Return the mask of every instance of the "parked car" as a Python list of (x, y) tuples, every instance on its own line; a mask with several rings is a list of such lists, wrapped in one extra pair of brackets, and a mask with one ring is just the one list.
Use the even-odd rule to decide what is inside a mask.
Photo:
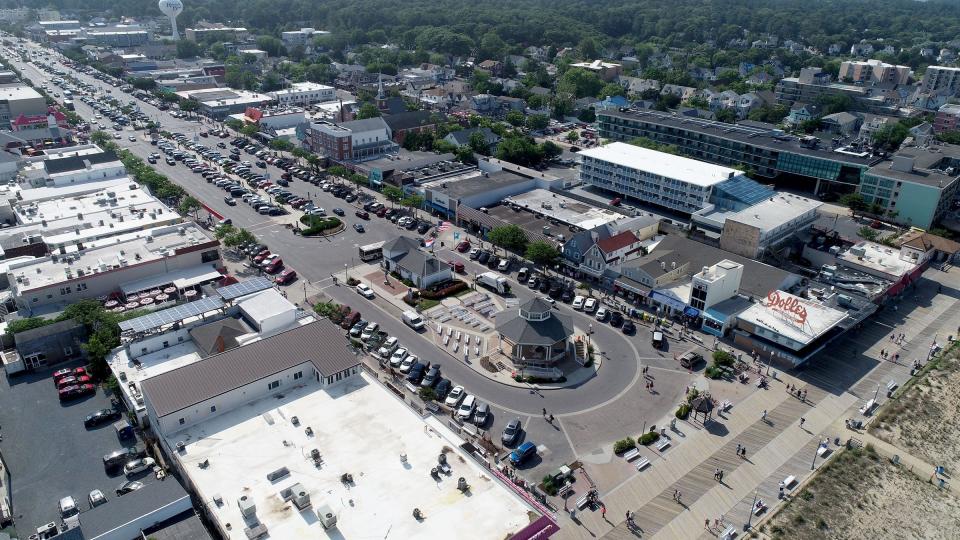
[(450, 391), (452, 386), (452, 384), (449, 379), (441, 378), (434, 388), (435, 395), (437, 400), (440, 401), (444, 400)]
[(116, 450), (103, 456), (103, 462), (105, 469), (111, 469), (122, 465), (132, 460), (138, 459), (146, 456), (145, 450), (142, 447), (133, 446)]
[(116, 490), (117, 496), (121, 496), (128, 493), (138, 490), (142, 488), (144, 484), (138, 481), (127, 481), (120, 485)]
[(464, 398), (466, 394), (463, 386), (455, 385), (447, 395), (444, 401), (445, 405), (452, 408), (454, 407), (458, 407), (460, 403)]
[(500, 260), (497, 266), (497, 270), (500, 272), (505, 273), (509, 271), (510, 267), (510, 261), (507, 259), (504, 259)]
[(423, 387), (432, 387), (439, 381), (440, 375), (440, 364), (433, 364), (427, 372), (420, 384)]
[(513, 446), (518, 440), (522, 430), (522, 425), (519, 418), (515, 418), (506, 425), (501, 436), (501, 440), (504, 446)]
[(82, 384), (84, 385), (70, 386), (58, 390), (58, 398), (62, 401), (78, 398), (94, 394), (97, 388), (92, 384)]
[(597, 311), (595, 316), (596, 320), (597, 320), (602, 322), (606, 320), (609, 315), (609, 311), (604, 307), (600, 307)]
[(361, 320), (351, 327), (349, 331), (349, 336), (358, 338), (361, 336), (364, 329), (369, 323), (361, 319)]
[(478, 427), (482, 427), (486, 425), (490, 417), (490, 406), (486, 403), (478, 403), (474, 413), (474, 417), (473, 421)]
[(285, 285), (290, 283), (297, 279), (297, 272), (293, 269), (287, 268), (282, 271), (277, 277), (275, 282), (281, 285)]
[(148, 457), (135, 460), (129, 462), (124, 465), (124, 473), (127, 475), (137, 474), (151, 469), (155, 464), (155, 459)]
[[(376, 336), (380, 328), (379, 323), (375, 322), (371, 322), (364, 328), (361, 337), (362, 340), (366, 341)], [(395, 340), (397, 338), (390, 338)], [(387, 340), (389, 343), (390, 339)]]
[(264, 271), (269, 274), (274, 274), (281, 270), (284, 266), (282, 259), (278, 257), (279, 258), (274, 259), (264, 267)]
[(404, 360), (409, 354), (406, 348), (401, 347), (395, 350), (389, 360), (390, 367), (399, 368)]
[(93, 489), (88, 495), (88, 501), (91, 509), (106, 503), (108, 501), (102, 491), (98, 489)]
[(333, 208), (332, 211), (335, 215), (340, 216), (344, 216), (345, 214), (344, 210), (341, 208)]
[(596, 309), (598, 304), (596, 299), (591, 297), (592, 298), (587, 298), (583, 305), (583, 309), (585, 313), (592, 313)]
[(535, 444), (530, 441), (526, 441), (517, 448), (517, 449), (510, 453), (509, 458), (511, 465), (518, 466), (529, 460), (531, 458), (536, 455), (537, 450)]
[(407, 381), (415, 385), (419, 385), (423, 378), (425, 374), (428, 364), (417, 362), (411, 368), (407, 376)]
[(458, 244), (456, 248), (458, 252), (462, 253), (466, 252), (471, 249), (470, 248), (471, 243), (467, 241), (463, 241)]
[(67, 368), (58, 370), (53, 373), (52, 377), (55, 382), (65, 377), (69, 376), (73, 376), (88, 375), (85, 369), (81, 367), (77, 368)]
[(571, 307), (576, 310), (582, 310), (586, 299), (582, 296), (576, 295), (572, 302)]
[(464, 421), (468, 421), (473, 414), (476, 407), (477, 398), (473, 395), (466, 395), (463, 399), (458, 408), (456, 413), (457, 417)]
[(474, 248), (470, 250), (469, 254), (469, 258), (472, 260), (477, 260), (481, 253), (481, 251), (479, 248)]
[(94, 427), (117, 420), (122, 416), (122, 412), (112, 409), (106, 409), (106, 408), (94, 412), (88, 415), (84, 420), (84, 426), (88, 428)]
[(627, 335), (631, 335), (635, 333), (636, 329), (635, 325), (632, 321), (626, 320), (623, 324), (621, 329), (623, 334)]
[(418, 363), (419, 359), (416, 355), (408, 355), (401, 363), (399, 367), (399, 371), (404, 374), (409, 373), (413, 366)]
[(388, 338), (378, 350), (377, 352), (380, 358), (387, 359), (391, 355), (393, 351), (398, 345), (398, 339), (392, 336)]
[(368, 299), (374, 299), (375, 295), (371, 288), (367, 285), (362, 283), (356, 286), (356, 291), (364, 297)]

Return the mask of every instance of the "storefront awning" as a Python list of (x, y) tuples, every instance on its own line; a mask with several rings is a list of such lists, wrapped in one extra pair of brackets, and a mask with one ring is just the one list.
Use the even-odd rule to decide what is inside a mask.
[(123, 284), (119, 287), (125, 296), (127, 295), (172, 284), (179, 289), (221, 277), (221, 274), (209, 265), (201, 265), (189, 268), (166, 273)]
[(614, 282), (615, 285), (625, 290), (639, 295), (646, 296), (650, 293), (651, 289), (639, 282), (630, 278), (623, 276), (619, 276)]

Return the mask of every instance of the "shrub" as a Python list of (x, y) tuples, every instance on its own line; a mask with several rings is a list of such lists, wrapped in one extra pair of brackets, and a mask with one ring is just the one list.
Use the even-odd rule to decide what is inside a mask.
[(420, 293), (422, 297), (429, 299), (439, 300), (453, 295), (469, 288), (465, 282), (457, 280), (452, 280), (436, 284), (435, 284), (426, 289), (422, 289)]
[(355, 278), (351, 277), (348, 277), (347, 281), (347, 285), (350, 286), (355, 286), (357, 285), (361, 282)]
[(691, 388), (689, 392), (686, 397), (686, 403), (690, 403), (699, 396), (699, 392), (700, 391), (695, 388)]
[(430, 387), (421, 387), (418, 391), (420, 398), (427, 402), (434, 401), (438, 398), (434, 389)]
[(342, 222), (337, 217), (326, 217), (305, 215), (300, 218), (300, 221), (308, 227), (300, 233), (305, 236), (317, 235), (340, 226)]
[(614, 453), (621, 454), (630, 450), (636, 448), (636, 442), (632, 438), (628, 437), (627, 438), (616, 441), (614, 445)]
[(735, 356), (728, 352), (720, 350), (716, 350), (712, 355), (715, 367), (716, 366), (732, 367), (735, 364), (736, 360)]
[(686, 419), (689, 415), (691, 408), (689, 404), (684, 403), (679, 406), (675, 414), (676, 418), (681, 419), (681, 420)]
[(723, 370), (715, 366), (711, 365), (705, 369), (705, 374), (708, 378), (713, 379), (717, 379), (721, 378), (723, 374)]
[(558, 491), (558, 486), (555, 484), (551, 475), (545, 475), (542, 482), (541, 486), (544, 492), (551, 496), (555, 496)]
[(641, 445), (647, 446), (657, 441), (660, 436), (658, 432), (653, 431), (642, 434), (638, 441)]

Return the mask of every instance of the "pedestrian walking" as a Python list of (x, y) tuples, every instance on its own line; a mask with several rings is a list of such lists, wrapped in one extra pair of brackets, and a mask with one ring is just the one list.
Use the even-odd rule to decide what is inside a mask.
[(542, 414), (545, 418), (547, 416), (547, 412), (546, 408), (543, 408), (542, 410)]
[(767, 416), (767, 411), (766, 409), (762, 411), (762, 419), (765, 423)]
[(704, 524), (705, 531), (706, 530), (711, 530), (710, 527), (710, 519), (708, 518), (706, 518)]
[(554, 420), (554, 416), (552, 413), (549, 415), (548, 422), (551, 424), (553, 424)]
[(804, 403), (806, 400), (807, 395), (807, 391), (808, 390), (804, 389), (802, 399)]
[(606, 508), (605, 504), (601, 504), (601, 514), (603, 519), (606, 520)]
[(682, 505), (681, 497), (682, 495), (678, 490), (677, 494), (677, 498), (676, 499), (677, 503)]
[(799, 425), (801, 428), (803, 427), (805, 422), (805, 418), (803, 417), (801, 417), (800, 420)]
[(679, 497), (679, 491), (675, 489), (673, 496), (673, 500), (677, 501)]
[(746, 459), (746, 449), (744, 446), (741, 450), (741, 457), (744, 459)]

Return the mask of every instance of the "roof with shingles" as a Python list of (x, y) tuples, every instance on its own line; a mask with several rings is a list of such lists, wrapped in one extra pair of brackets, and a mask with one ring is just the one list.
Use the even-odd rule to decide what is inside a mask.
[(205, 359), (156, 376), (143, 381), (142, 388), (158, 417), (162, 417), (262, 379), (305, 362), (311, 362), (319, 372), (325, 375), (332, 375), (357, 365), (360, 361), (348, 345), (341, 330), (329, 320), (322, 319), (253, 343), (211, 356)]

